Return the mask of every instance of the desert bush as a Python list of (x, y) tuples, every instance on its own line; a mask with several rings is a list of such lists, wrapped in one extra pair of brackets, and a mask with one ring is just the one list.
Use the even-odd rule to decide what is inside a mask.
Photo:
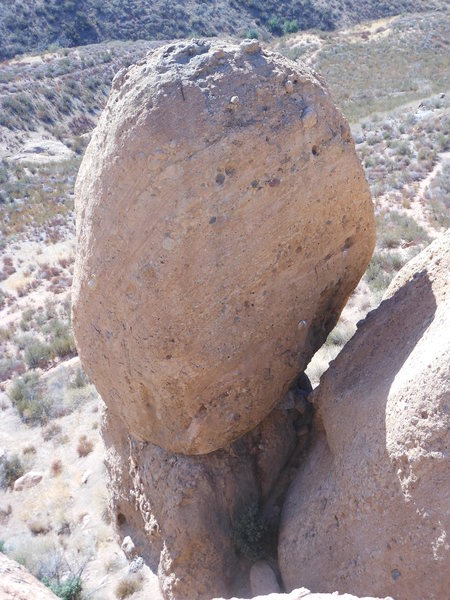
[(24, 359), (29, 368), (34, 369), (40, 367), (45, 367), (49, 362), (51, 354), (51, 349), (48, 344), (35, 337), (30, 337), (28, 343), (24, 349)]
[(61, 434), (62, 430), (62, 428), (60, 424), (56, 423), (50, 423), (46, 428), (42, 430), (42, 436), (44, 440), (44, 441), (48, 441), (52, 439)]
[(57, 580), (51, 580), (45, 577), (41, 580), (55, 595), (63, 600), (80, 600), (82, 592), (82, 584), (81, 577), (76, 575), (71, 575), (61, 582)]
[(89, 384), (89, 380), (85, 372), (82, 367), (79, 367), (74, 374), (70, 379), (69, 383), (69, 387), (76, 389), (80, 389), (84, 387)]
[(16, 359), (10, 358), (6, 358), (4, 359), (0, 359), (0, 382), (6, 381), (10, 379), (14, 376), (23, 374), (25, 370), (25, 366), (22, 361)]
[(88, 439), (86, 435), (82, 435), (81, 437), (80, 435), (79, 441), (77, 446), (77, 450), (78, 454), (80, 457), (84, 457), (88, 455), (93, 450), (94, 444), (91, 440)]
[(21, 477), (24, 473), (24, 466), (20, 458), (17, 454), (14, 454), (9, 457), (4, 457), (0, 462), (0, 488), (5, 488), (12, 487), (15, 481)]
[(236, 549), (243, 555), (252, 561), (256, 561), (266, 556), (270, 542), (270, 529), (267, 520), (262, 514), (257, 502), (252, 502), (240, 515), (233, 524), (233, 536)]
[(51, 405), (49, 401), (43, 397), (38, 373), (26, 373), (24, 376), (16, 380), (13, 385), (9, 395), (12, 402), (17, 409), (22, 419), (26, 422), (33, 424), (42, 424), (46, 423), (50, 415), (51, 409)]
[(28, 331), (30, 328), (30, 323), (32, 322), (34, 313), (33, 309), (27, 309), (23, 311), (21, 320), (19, 324), (20, 329), (23, 331)]
[(354, 328), (351, 324), (347, 323), (340, 322), (330, 333), (325, 343), (325, 345), (340, 347), (343, 347), (352, 336), (354, 332)]
[(34, 536), (47, 534), (51, 529), (50, 523), (39, 518), (35, 518), (27, 523), (28, 528)]
[(293, 19), (295, 20), (289, 20), (284, 23), (283, 30), (285, 34), (290, 34), (295, 33), (297, 32), (299, 28), (297, 20)]
[(115, 590), (116, 597), (120, 600), (122, 600), (130, 596), (138, 591), (142, 589), (142, 577), (138, 575), (134, 574), (129, 574), (122, 578), (118, 583)]
[(269, 19), (267, 23), (267, 27), (272, 34), (278, 36), (282, 35), (283, 31), (283, 28), (281, 22), (279, 18), (275, 16), (274, 16)]
[(369, 286), (373, 292), (380, 294), (386, 290), (394, 276), (396, 272), (400, 270), (405, 263), (405, 260), (401, 255), (396, 252), (385, 252), (375, 251), (369, 264), (365, 274), (365, 278)]
[(76, 347), (72, 332), (69, 324), (58, 319), (54, 319), (46, 326), (45, 330), (49, 335), (51, 340), (49, 344), (49, 350), (50, 356), (54, 358), (58, 357), (62, 358), (71, 357), (76, 355)]
[(63, 464), (61, 460), (59, 459), (55, 459), (51, 464), (51, 472), (54, 477), (58, 476), (62, 473), (63, 469)]
[(400, 246), (403, 242), (407, 244), (424, 244), (430, 242), (429, 237), (425, 230), (411, 217), (403, 213), (396, 211), (392, 211), (377, 216), (376, 220), (378, 240), (379, 246), (383, 248), (394, 248)]

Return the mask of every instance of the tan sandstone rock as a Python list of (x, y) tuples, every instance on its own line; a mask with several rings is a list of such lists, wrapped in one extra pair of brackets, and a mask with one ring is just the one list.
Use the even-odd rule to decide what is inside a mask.
[(384, 302), (360, 324), (356, 333), (327, 371), (313, 397), (318, 408), (322, 431), (317, 432), (315, 444), (290, 490), (283, 510), (279, 544), (279, 563), (284, 583), (289, 590), (301, 584), (315, 591), (346, 591), (356, 594), (390, 594), (398, 600), (444, 600), (450, 589), (449, 512), (450, 498), (449, 458), (448, 454), (450, 415), (450, 238), (449, 231), (402, 269), (387, 291)]
[(374, 216), (368, 188), (346, 121), (335, 107), (323, 82), (307, 68), (261, 48), (256, 40), (237, 45), (219, 41), (182, 41), (161, 48), (116, 77), (109, 100), (85, 155), (76, 184), (76, 203), (78, 248), (73, 289), (73, 320), (78, 349), (85, 368), (107, 405), (122, 419), (131, 435), (170, 451), (191, 454), (207, 453), (225, 446), (260, 423), (276, 405), (334, 325), (348, 297), (364, 272), (374, 245)]
[(0, 552), (0, 600), (57, 600), (57, 596), (28, 572), (23, 566), (10, 559), (4, 554)]
[[(201, 456), (188, 456), (170, 453), (151, 443), (138, 442), (129, 436), (109, 410), (105, 411), (102, 428), (107, 448), (106, 463), (110, 476), (111, 503), (114, 517), (125, 540), (130, 535), (135, 545), (134, 551), (145, 559), (158, 574), (161, 589), (166, 600), (209, 600), (214, 595), (248, 594), (250, 590), (249, 581), (250, 559), (238, 552), (234, 538), (236, 522), (252, 503), (257, 502), (262, 506), (273, 488), (277, 486), (277, 475), (289, 459), (296, 445), (296, 429), (303, 429), (311, 415), (298, 413), (294, 406), (287, 409), (274, 409), (262, 424), (225, 449)], [(278, 512), (270, 505), (277, 522), (282, 503), (278, 503)], [(267, 523), (273, 523), (273, 514), (267, 514)]]
[(280, 589), (275, 572), (267, 561), (260, 560), (252, 565), (249, 575), (251, 592), (253, 596), (272, 594), (280, 592)]

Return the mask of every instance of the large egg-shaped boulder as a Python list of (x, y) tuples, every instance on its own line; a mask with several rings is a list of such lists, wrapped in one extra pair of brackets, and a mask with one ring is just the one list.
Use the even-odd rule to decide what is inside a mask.
[(282, 398), (293, 379), (301, 372), (335, 323), (347, 299), (361, 277), (372, 254), (375, 236), (373, 206), (347, 122), (335, 107), (322, 80), (305, 67), (260, 47), (256, 40), (236, 45), (224, 42), (186, 41), (164, 46), (116, 76), (110, 98), (87, 149), (76, 184), (77, 254), (73, 291), (73, 311), (75, 335), (82, 362), (108, 406), (124, 421), (131, 435), (170, 451), (190, 454), (207, 453), (224, 446), (257, 425)]

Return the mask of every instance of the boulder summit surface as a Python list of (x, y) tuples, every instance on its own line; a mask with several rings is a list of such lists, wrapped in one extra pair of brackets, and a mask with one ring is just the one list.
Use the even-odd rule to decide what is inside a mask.
[(201, 454), (220, 449), (259, 424), (281, 399), (335, 324), (347, 298), (362, 276), (372, 253), (375, 235), (373, 209), (368, 189), (346, 121), (336, 109), (322, 80), (304, 67), (248, 41), (239, 45), (218, 41), (183, 41), (162, 47), (116, 77), (110, 98), (84, 157), (75, 188), (78, 248), (73, 289), (73, 320), (78, 349), (85, 368), (110, 410), (125, 423), (130, 435), (176, 453)]

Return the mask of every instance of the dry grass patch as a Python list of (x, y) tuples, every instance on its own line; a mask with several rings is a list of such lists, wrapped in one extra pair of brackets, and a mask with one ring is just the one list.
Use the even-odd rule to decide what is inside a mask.
[(79, 457), (84, 457), (91, 453), (93, 451), (94, 445), (93, 441), (88, 439), (86, 435), (81, 435), (78, 443), (77, 450)]
[(120, 600), (127, 598), (142, 589), (142, 576), (138, 574), (130, 574), (122, 578), (117, 585), (115, 591), (116, 597)]

